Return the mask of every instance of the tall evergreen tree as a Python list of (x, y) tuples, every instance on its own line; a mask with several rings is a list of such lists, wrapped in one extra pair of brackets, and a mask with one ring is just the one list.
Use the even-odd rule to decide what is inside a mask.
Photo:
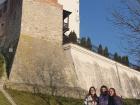
[(126, 58), (126, 65), (129, 66), (129, 59), (127, 55)]
[(70, 42), (75, 43), (77, 43), (77, 36), (75, 32), (73, 31), (71, 31), (69, 35), (69, 38)]
[(104, 56), (109, 57), (109, 54), (108, 49), (109, 48), (105, 47), (104, 52)]
[(120, 56), (118, 56), (118, 62), (121, 63), (122, 61), (122, 57)]
[(87, 41), (87, 48), (90, 50), (92, 50), (92, 45), (91, 40), (88, 36)]
[(114, 60), (117, 61), (118, 61), (118, 53), (115, 53), (114, 56)]
[(101, 43), (98, 48), (98, 52), (99, 54), (103, 55), (103, 49)]
[(123, 64), (127, 66), (129, 66), (129, 60), (128, 56), (123, 56), (122, 59), (122, 64)]
[(126, 62), (126, 57), (124, 55), (122, 58), (122, 64), (125, 64)]
[(80, 45), (83, 47), (86, 47), (86, 42), (87, 44), (86, 40), (85, 36), (84, 38), (83, 36), (80, 41)]

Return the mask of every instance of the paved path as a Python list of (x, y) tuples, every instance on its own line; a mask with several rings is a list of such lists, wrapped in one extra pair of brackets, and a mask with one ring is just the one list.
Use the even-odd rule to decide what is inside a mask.
[(4, 81), (3, 83), (0, 79), (0, 90), (3, 94), (8, 100), (11, 104), (12, 105), (17, 105), (9, 94), (4, 90), (3, 85), (4, 87)]

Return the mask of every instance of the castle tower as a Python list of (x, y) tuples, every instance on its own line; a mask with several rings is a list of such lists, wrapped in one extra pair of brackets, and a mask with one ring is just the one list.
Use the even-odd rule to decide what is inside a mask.
[[(30, 86), (38, 85), (39, 86), (49, 86), (50, 81), (53, 81), (50, 79), (54, 79), (56, 81), (52, 84), (55, 85), (62, 85), (60, 86), (67, 84), (67, 86), (73, 86), (77, 83), (71, 79), (73, 79), (76, 77), (70, 77), (74, 75), (68, 75), (69, 73), (74, 74), (73, 69), (74, 67), (70, 65), (68, 60), (66, 59), (64, 51), (62, 46), (63, 26), (63, 10), (62, 5), (58, 4), (56, 0), (23, 0), (22, 20), (21, 29), (21, 33), (16, 53), (12, 68), (10, 73), (9, 80), (9, 84), (11, 83), (13, 88), (18, 89), (25, 90), (30, 87), (27, 85), (30, 84)], [(21, 85), (23, 86), (19, 88), (20, 84)], [(55, 77), (53, 77), (54, 75), (55, 73)], [(60, 81), (58, 80), (61, 79)]]
[(69, 25), (70, 29), (69, 32), (66, 33), (67, 36), (70, 32), (71, 31), (75, 31), (77, 35), (78, 39), (80, 36), (80, 22), (79, 7), (79, 0), (58, 0), (59, 3), (63, 5), (63, 9), (68, 11), (72, 12), (69, 18)]

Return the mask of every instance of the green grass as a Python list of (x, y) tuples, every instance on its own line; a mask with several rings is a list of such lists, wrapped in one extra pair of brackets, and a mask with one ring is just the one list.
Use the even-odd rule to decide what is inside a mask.
[(31, 94), (33, 93), (21, 92), (13, 90), (7, 90), (10, 95), (11, 95), (15, 102), (16, 103), (18, 104), (16, 105), (47, 105), (45, 101), (40, 97), (36, 95)]
[[(37, 94), (35, 94), (24, 92), (13, 90), (7, 90), (11, 96), (12, 96), (14, 100), (17, 104), (18, 105), (83, 105), (83, 100), (81, 99), (68, 98), (64, 97), (55, 97), (47, 95)], [(125, 99), (124, 101), (124, 105), (140, 105), (140, 100), (130, 99)], [(8, 104), (3, 104), (6, 105)]]
[(11, 105), (8, 100), (4, 97), (4, 96), (0, 91), (0, 105)]
[(7, 90), (10, 95), (11, 95), (15, 102), (19, 105), (83, 105), (83, 101), (79, 99), (68, 98), (62, 97), (55, 97), (47, 95), (37, 94), (30, 93), (13, 90), (9, 90), (9, 89)]
[(140, 100), (129, 99), (125, 99), (124, 101), (124, 105), (140, 105)]

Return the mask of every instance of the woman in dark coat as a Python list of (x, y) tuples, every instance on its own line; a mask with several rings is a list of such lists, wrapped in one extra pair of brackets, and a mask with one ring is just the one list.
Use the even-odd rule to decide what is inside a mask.
[(107, 86), (103, 85), (102, 87), (101, 85), (100, 92), (99, 101), (99, 105), (108, 105), (108, 99), (109, 97), (108, 90)]
[(116, 92), (114, 88), (110, 88), (109, 90), (109, 94), (108, 105), (123, 105), (122, 98), (116, 95)]
[(98, 98), (96, 94), (96, 90), (95, 87), (90, 87), (89, 92), (85, 98), (84, 103), (84, 105), (98, 105)]

